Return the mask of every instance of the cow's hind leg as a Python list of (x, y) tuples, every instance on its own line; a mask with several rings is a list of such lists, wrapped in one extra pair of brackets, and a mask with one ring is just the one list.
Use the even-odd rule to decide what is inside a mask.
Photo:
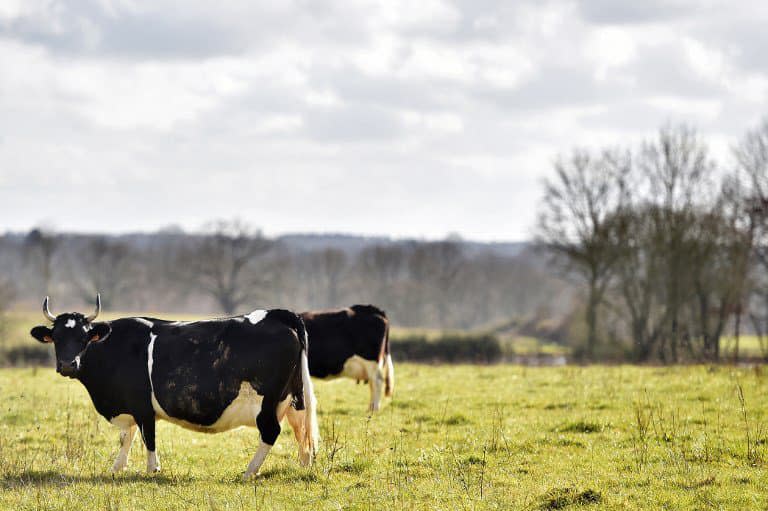
[(384, 388), (384, 378), (380, 366), (374, 362), (368, 362), (366, 367), (370, 388), (370, 396), (369, 411), (374, 412), (379, 410)]
[(131, 446), (137, 430), (136, 424), (134, 423), (125, 428), (121, 428), (119, 436), (120, 440), (120, 449), (112, 467), (112, 472), (118, 472), (126, 468), (128, 463), (128, 458)]
[(278, 400), (270, 396), (265, 396), (261, 404), (261, 408), (256, 418), (256, 423), (260, 433), (261, 438), (261, 442), (244, 475), (244, 479), (247, 479), (258, 473), (267, 455), (276, 441), (281, 431), (281, 429), (277, 414)]
[(298, 457), (299, 461), (302, 466), (308, 466), (311, 464), (313, 452), (305, 447), (304, 438), (305, 434), (304, 430), (305, 426), (305, 410), (295, 410), (291, 405), (287, 411), (287, 419), (294, 433), (298, 448)]

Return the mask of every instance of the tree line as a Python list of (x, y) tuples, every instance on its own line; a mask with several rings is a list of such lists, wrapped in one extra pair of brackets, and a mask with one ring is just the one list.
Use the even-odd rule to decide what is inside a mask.
[(0, 237), (0, 283), (0, 290), (13, 291), (13, 302), (35, 308), (44, 295), (51, 295), (55, 310), (75, 309), (91, 302), (98, 289), (107, 309), (126, 312), (161, 313), (237, 314), (259, 308), (280, 307), (301, 310), (344, 307), (356, 303), (374, 303), (385, 309), (397, 326), (459, 329), (491, 328), (510, 319), (554, 314), (568, 302), (564, 283), (549, 273), (528, 249), (514, 255), (481, 249), (470, 250), (462, 240), (371, 242), (351, 251), (326, 245), (291, 246), (279, 238), (265, 237), (258, 229), (243, 220), (213, 221), (194, 234), (173, 229), (151, 234), (117, 236), (63, 233), (44, 229)]
[(735, 357), (740, 333), (747, 329), (765, 343), (768, 324), (768, 120), (746, 135), (732, 150), (732, 162), (724, 164), (714, 159), (704, 139), (689, 126), (666, 126), (654, 138), (634, 147), (614, 147), (593, 151), (579, 149), (557, 159), (553, 175), (545, 181), (536, 227), (536, 240), (568, 276), (578, 281), (582, 290), (581, 315), (584, 327), (576, 352), (584, 358), (629, 357), (638, 363), (653, 360), (670, 363), (688, 360), (718, 361), (721, 357), (721, 341), (725, 335), (736, 337)]

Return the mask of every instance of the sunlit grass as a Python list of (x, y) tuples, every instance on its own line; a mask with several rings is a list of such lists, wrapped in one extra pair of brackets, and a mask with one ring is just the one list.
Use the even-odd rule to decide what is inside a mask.
[[(96, 414), (81, 384), (55, 375), (52, 369), (0, 369), (0, 509), (230, 509), (558, 509), (574, 505), (605, 509), (761, 509), (768, 507), (766, 433), (768, 374), (759, 369), (693, 367), (677, 368), (596, 367), (530, 368), (507, 366), (426, 366), (399, 364), (395, 399), (370, 420), (365, 413), (368, 390), (349, 381), (316, 383), (324, 441), (315, 467), (303, 470), (295, 460), (295, 444), (287, 426), (264, 467), (264, 478), (248, 484), (239, 479), (258, 443), (257, 430), (243, 429), (218, 435), (198, 434), (159, 422), (158, 445), (163, 471), (159, 476), (144, 475), (145, 458), (140, 442), (135, 442), (128, 471), (114, 477), (108, 471), (117, 450), (117, 431)], [(738, 398), (738, 385), (743, 388), (744, 406)]]

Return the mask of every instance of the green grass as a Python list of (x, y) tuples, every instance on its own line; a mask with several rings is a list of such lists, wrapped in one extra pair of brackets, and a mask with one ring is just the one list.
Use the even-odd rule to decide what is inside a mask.
[[(750, 357), (759, 358), (764, 356), (763, 352), (760, 346), (758, 337), (755, 335), (744, 335), (739, 337), (739, 351), (740, 357)], [(732, 337), (724, 337), (721, 341), (721, 348), (724, 357), (732, 357), (735, 345), (735, 339)]]
[[(158, 449), (163, 470), (158, 476), (144, 475), (145, 459), (140, 442), (134, 443), (129, 470), (114, 477), (108, 472), (117, 451), (117, 431), (96, 413), (80, 383), (57, 376), (52, 369), (0, 369), (0, 509), (110, 510), (371, 509), (765, 509), (768, 505), (768, 401), (768, 374), (761, 369), (736, 369), (728, 367), (594, 367), (529, 368), (510, 366), (427, 366), (399, 364), (395, 399), (369, 420), (365, 412), (368, 390), (349, 381), (317, 382), (323, 444), (314, 468), (301, 469), (295, 460), (295, 444), (287, 426), (266, 462), (261, 479), (246, 484), (239, 479), (259, 441), (256, 429), (242, 429), (217, 435), (194, 433), (160, 421), (158, 429)], [(739, 398), (739, 385), (743, 389), (744, 406)]]

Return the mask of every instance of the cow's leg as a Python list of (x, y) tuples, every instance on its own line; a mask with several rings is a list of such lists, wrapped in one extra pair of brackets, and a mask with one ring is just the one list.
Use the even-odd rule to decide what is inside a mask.
[(151, 474), (160, 471), (160, 466), (159, 459), (156, 452), (155, 437), (155, 418), (151, 417), (144, 420), (139, 423), (139, 427), (147, 452), (147, 472)]
[(366, 367), (370, 389), (370, 398), (369, 411), (374, 412), (379, 410), (384, 386), (384, 377), (381, 369), (377, 363), (369, 361)]
[(131, 446), (137, 430), (136, 424), (134, 423), (127, 427), (120, 430), (119, 438), (121, 447), (112, 467), (112, 472), (118, 472), (126, 468), (128, 463), (128, 458)]
[(256, 423), (260, 433), (261, 438), (261, 442), (244, 475), (245, 480), (258, 473), (266, 457), (280, 434), (281, 429), (277, 414), (278, 400), (271, 396), (265, 396), (261, 404), (261, 408), (256, 418)]
[(298, 448), (298, 457), (299, 461), (302, 466), (308, 466), (311, 462), (312, 452), (304, 447), (303, 437), (304, 439), (305, 417), (306, 410), (296, 410), (292, 407), (289, 407), (287, 411), (287, 419), (294, 433)]

